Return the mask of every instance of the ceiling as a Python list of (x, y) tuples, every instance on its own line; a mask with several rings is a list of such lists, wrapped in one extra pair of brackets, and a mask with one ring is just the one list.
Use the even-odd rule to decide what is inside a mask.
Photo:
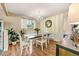
[(6, 3), (6, 7), (8, 11), (20, 16), (29, 17), (35, 18), (40, 16), (45, 17), (52, 16), (60, 13), (65, 12), (69, 10), (70, 3)]
[(0, 18), (2, 16), (6, 16), (4, 11), (3, 10), (2, 6), (1, 8), (1, 3), (0, 6)]

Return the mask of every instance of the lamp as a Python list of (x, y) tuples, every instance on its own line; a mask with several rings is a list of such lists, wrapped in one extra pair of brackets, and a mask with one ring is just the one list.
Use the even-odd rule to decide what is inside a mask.
[(78, 26), (74, 29), (79, 29), (79, 26)]

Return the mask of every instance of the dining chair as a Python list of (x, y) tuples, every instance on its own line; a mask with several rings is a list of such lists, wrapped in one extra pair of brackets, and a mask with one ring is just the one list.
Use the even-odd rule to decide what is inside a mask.
[(47, 33), (44, 38), (47, 39), (47, 44), (49, 44), (49, 37)]
[(42, 34), (42, 37), (41, 37), (37, 39), (36, 40), (36, 48), (38, 44), (39, 45), (41, 46), (41, 50), (43, 51), (43, 47), (45, 43), (45, 47), (47, 48), (47, 41), (46, 37)]
[(50, 38), (50, 37), (49, 33), (43, 32), (40, 34), (44, 35), (44, 39), (47, 39), (47, 44), (49, 44)]
[(56, 34), (52, 33), (51, 32), (48, 38), (50, 40), (55, 40), (56, 36)]
[(17, 33), (19, 34), (20, 44), (20, 46), (21, 56), (24, 48), (26, 48), (26, 52), (27, 50), (28, 52), (30, 45), (29, 41), (26, 41), (29, 39), (27, 38), (24, 40), (22, 40), (22, 38), (20, 34), (21, 33)]
[(40, 31), (41, 34), (45, 35), (44, 38), (47, 39), (47, 44), (49, 44), (50, 39), (50, 35), (47, 35), (50, 33), (46, 31)]

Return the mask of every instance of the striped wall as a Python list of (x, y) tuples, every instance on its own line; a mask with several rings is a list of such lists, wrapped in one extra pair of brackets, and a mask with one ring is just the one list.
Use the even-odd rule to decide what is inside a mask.
[[(66, 16), (67, 18), (67, 11), (66, 13), (62, 13), (54, 16), (48, 17), (42, 21), (41, 19), (41, 22), (40, 27), (42, 31), (46, 31), (56, 34), (56, 40), (60, 41), (58, 40), (62, 39), (64, 31), (64, 23), (65, 17), (67, 20)], [(52, 22), (52, 27), (48, 28), (45, 27), (45, 21), (47, 20), (51, 20)]]

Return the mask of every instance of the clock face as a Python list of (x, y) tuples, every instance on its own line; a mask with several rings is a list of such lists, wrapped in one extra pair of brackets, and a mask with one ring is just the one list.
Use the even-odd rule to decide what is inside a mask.
[(47, 20), (45, 23), (45, 25), (48, 29), (49, 28), (52, 26), (52, 21), (51, 20)]

